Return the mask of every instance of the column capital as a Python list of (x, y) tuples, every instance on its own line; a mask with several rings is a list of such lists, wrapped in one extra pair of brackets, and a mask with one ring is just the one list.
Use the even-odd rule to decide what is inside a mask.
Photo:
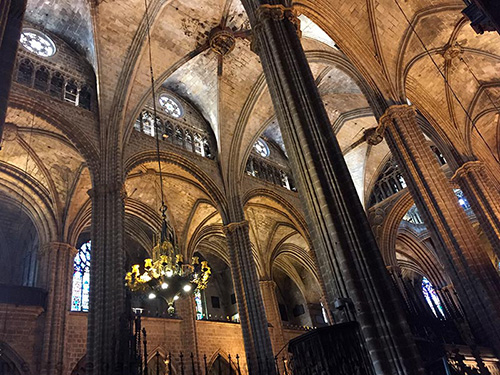
[(398, 265), (389, 265), (385, 267), (390, 274), (401, 275), (402, 271), (400, 266)]
[[(298, 17), (298, 12), (292, 7), (286, 7), (281, 4), (271, 5), (273, 4), (262, 4), (257, 8), (256, 15), (256, 24), (253, 28), (253, 30), (257, 30), (263, 22), (268, 20), (277, 21), (287, 20), (292, 23), (294, 27), (299, 38), (301, 38), (302, 34), (300, 27), (300, 20)], [(251, 50), (258, 54), (258, 47), (257, 42), (255, 37), (252, 38)]]
[(40, 247), (39, 254), (40, 256), (44, 256), (48, 254), (49, 253), (56, 251), (68, 251), (73, 258), (78, 252), (78, 250), (73, 246), (67, 243), (52, 241), (54, 242), (49, 242), (45, 243), (41, 246)]
[(384, 134), (387, 127), (391, 124), (393, 119), (397, 117), (398, 118), (406, 117), (408, 119), (412, 118), (415, 113), (415, 107), (405, 104), (401, 104), (399, 105), (393, 105), (386, 109), (385, 113), (381, 116), (379, 120), (379, 124), (376, 128), (372, 128), (365, 131), (364, 136), (367, 143), (373, 146), (379, 144), (383, 139)]
[(384, 114), (379, 118), (379, 124), (384, 125), (386, 128), (388, 124), (389, 125), (393, 118), (409, 117), (413, 117), (415, 114), (415, 110), (414, 106), (406, 104), (400, 104), (396, 105), (393, 105), (387, 108)]
[(485, 169), (484, 163), (478, 160), (475, 161), (470, 161), (466, 162), (459, 167), (455, 172), (451, 179), (452, 182), (456, 182), (461, 178), (466, 177), (464, 176), (472, 171), (481, 171)]
[(268, 286), (273, 287), (271, 288), (276, 288), (277, 286), (276, 282), (274, 280), (270, 279), (261, 279), (260, 281), (259, 279), (259, 284), (267, 287)]
[(247, 220), (242, 220), (244, 221), (237, 222), (233, 222), (228, 224), (223, 227), (223, 230), (226, 235), (233, 232), (237, 229), (244, 227), (248, 227), (249, 225), (249, 224)]
[(123, 200), (128, 196), (127, 195), (124, 184), (119, 182), (115, 182), (111, 183), (99, 183), (97, 184), (87, 191), (88, 195), (92, 198), (108, 193), (119, 192)]

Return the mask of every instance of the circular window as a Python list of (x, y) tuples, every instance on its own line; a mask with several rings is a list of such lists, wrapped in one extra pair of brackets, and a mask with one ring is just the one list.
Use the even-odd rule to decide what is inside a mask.
[(24, 48), (31, 52), (43, 57), (49, 57), (54, 55), (56, 51), (55, 43), (46, 35), (38, 31), (34, 30), (30, 30), (24, 29), (21, 34), (20, 41)]
[(166, 113), (176, 118), (180, 118), (183, 114), (183, 111), (181, 106), (179, 102), (172, 97), (164, 94), (159, 97), (159, 103), (160, 105)]
[(255, 144), (254, 147), (254, 149), (260, 156), (264, 157), (268, 157), (270, 153), (269, 149), (265, 141), (261, 138), (259, 138)]

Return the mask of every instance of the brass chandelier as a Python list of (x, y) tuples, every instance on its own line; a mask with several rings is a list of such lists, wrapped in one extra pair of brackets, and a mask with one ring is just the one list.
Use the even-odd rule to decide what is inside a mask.
[(166, 206), (162, 206), (163, 215), (161, 233), (157, 242), (152, 251), (152, 258), (145, 259), (142, 267), (138, 264), (132, 266), (132, 270), (126, 274), (125, 278), (127, 287), (133, 292), (141, 292), (148, 295), (148, 299), (154, 299), (158, 297), (164, 299), (168, 305), (168, 314), (173, 315), (175, 311), (174, 302), (179, 299), (182, 295), (188, 295), (193, 293), (193, 291), (205, 289), (211, 274), (211, 270), (206, 260), (200, 262), (199, 257), (193, 257), (191, 264), (184, 263), (182, 254), (178, 250), (173, 236), (168, 233), (167, 229), (166, 214)]
[(179, 250), (173, 231), (168, 231), (167, 218), (167, 207), (164, 200), (163, 179), (161, 164), (159, 136), (160, 132), (157, 116), (157, 107), (155, 91), (155, 83), (152, 63), (149, 15), (147, 0), (145, 0), (149, 57), (149, 63), (152, 93), (155, 135), (161, 200), (162, 226), (156, 242), (151, 252), (152, 257), (144, 260), (143, 266), (137, 264), (133, 265), (131, 271), (126, 274), (125, 278), (126, 286), (133, 292), (147, 294), (149, 299), (162, 298), (168, 303), (168, 312), (171, 316), (175, 313), (174, 302), (182, 296), (191, 294), (195, 291), (205, 289), (211, 274), (211, 270), (206, 260), (200, 262), (199, 257), (193, 256), (191, 264), (185, 263), (182, 254)]

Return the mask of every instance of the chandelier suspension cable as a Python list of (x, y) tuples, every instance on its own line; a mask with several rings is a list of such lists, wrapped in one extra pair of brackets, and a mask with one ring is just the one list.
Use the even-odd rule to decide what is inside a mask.
[(427, 56), (428, 56), (438, 72), (442, 77), (446, 86), (451, 92), (453, 96), (465, 114), (468, 120), (471, 122), (472, 126), (476, 131), (481, 139), (484, 143), (496, 162), (500, 164), (499, 160), (486, 140), (480, 131), (475, 122), (451, 85), (432, 55), (406, 14), (400, 5), (398, 0), (394, 0), (395, 3), (405, 19), (413, 33), (416, 37), (423, 48)]
[[(147, 34), (148, 44), (149, 66), (150, 71), (151, 85), (153, 105), (153, 125), (155, 130), (156, 148), (157, 157), (159, 172), (160, 191), (161, 197), (161, 209), (163, 224), (165, 224), (167, 207), (165, 203), (163, 183), (163, 177), (161, 163), (160, 149), (159, 128), (157, 118), (157, 104), (156, 100), (155, 83), (152, 56), (150, 25), (149, 11), (148, 0), (144, 0), (145, 6), (145, 11)], [(164, 234), (162, 229), (162, 231), (162, 237)]]

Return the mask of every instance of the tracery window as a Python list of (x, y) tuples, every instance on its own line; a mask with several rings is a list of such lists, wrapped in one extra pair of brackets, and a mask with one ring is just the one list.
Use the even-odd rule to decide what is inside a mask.
[(430, 307), (435, 316), (439, 318), (444, 317), (444, 311), (440, 300), (436, 292), (434, 287), (430, 281), (425, 277), (423, 277), (422, 282), (422, 292), (426, 301)]
[(373, 205), (380, 202), (402, 190), (407, 186), (405, 181), (397, 165), (394, 160), (390, 160), (387, 164), (375, 183), (375, 185), (371, 194), (369, 206)]
[(33, 64), (30, 60), (26, 59), (25, 59), (20, 62), (17, 77), (17, 82), (21, 83), (21, 84), (30, 86), (32, 82), (32, 78), (34, 69), (34, 65)]
[(87, 312), (89, 307), (90, 264), (91, 254), (91, 241), (83, 243), (74, 259), (74, 270), (72, 288), (71, 311)]
[(23, 47), (29, 51), (38, 55), (42, 57), (49, 57), (55, 55), (56, 49), (54, 42), (46, 35), (38, 31), (34, 30), (23, 30), (20, 37), (20, 41)]
[(179, 102), (169, 95), (164, 94), (159, 97), (159, 103), (160, 105), (166, 113), (173, 117), (178, 118), (179, 118), (183, 115), (183, 111), (182, 107)]
[(261, 139), (260, 137), (254, 145), (254, 149), (257, 153), (258, 154), (263, 157), (268, 157), (270, 153), (269, 148), (266, 143), (262, 138)]

